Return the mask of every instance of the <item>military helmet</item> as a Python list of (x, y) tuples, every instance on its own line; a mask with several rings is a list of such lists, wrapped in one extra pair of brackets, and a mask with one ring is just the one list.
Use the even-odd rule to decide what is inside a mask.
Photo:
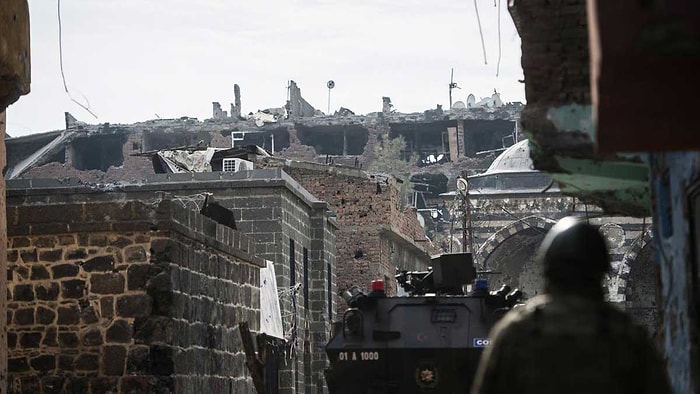
[(557, 222), (546, 235), (538, 251), (537, 259), (544, 267), (544, 277), (552, 283), (571, 285), (583, 284), (599, 286), (602, 278), (610, 269), (610, 262), (605, 240), (595, 226), (588, 224), (579, 218), (571, 217), (566, 217)]

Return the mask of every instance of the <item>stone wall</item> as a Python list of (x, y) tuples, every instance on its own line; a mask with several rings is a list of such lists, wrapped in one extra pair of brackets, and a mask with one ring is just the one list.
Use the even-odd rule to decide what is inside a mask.
[[(605, 216), (599, 207), (583, 203), (573, 197), (565, 196), (558, 192), (536, 193), (512, 193), (490, 194), (476, 191), (471, 194), (471, 228), (475, 263), (504, 274), (490, 276), (492, 287), (498, 287), (502, 284), (519, 287), (530, 296), (542, 291), (544, 284), (541, 267), (534, 260), (535, 253), (545, 234), (558, 219), (568, 216), (588, 217), (590, 223), (598, 226), (608, 241), (612, 270), (605, 282), (608, 300), (627, 310), (637, 324), (645, 326), (652, 336), (657, 332), (657, 299), (655, 263), (650, 231), (651, 219), (613, 216)], [(462, 229), (460, 219), (455, 224), (452, 235), (456, 250), (461, 250)], [(442, 223), (441, 239), (449, 239), (450, 226)], [(444, 204), (449, 205), (455, 200), (448, 196)]]
[(31, 393), (68, 392), (249, 392), (253, 391), (236, 325), (240, 321), (248, 321), (254, 331), (259, 329), (259, 269), (264, 261), (249, 254), (251, 247), (246, 237), (195, 212), (164, 201), (156, 209), (139, 202), (107, 202), (92, 203), (23, 205), (9, 205), (8, 213), (10, 277), (8, 315), (10, 322), (8, 331), (10, 391)]
[[(48, 200), (60, 202), (75, 201), (95, 201), (103, 199), (136, 200), (153, 205), (165, 196), (185, 207), (199, 210), (207, 195), (232, 212), (238, 230), (250, 240), (249, 253), (274, 263), (281, 301), (284, 334), (294, 348), (296, 357), (291, 359), (284, 355), (279, 360), (279, 389), (283, 393), (324, 391), (323, 372), (326, 361), (323, 347), (329, 338), (331, 318), (336, 311), (328, 309), (327, 295), (335, 292), (335, 285), (327, 280), (335, 278), (335, 220), (327, 216), (328, 205), (314, 197), (288, 175), (279, 169), (258, 170), (233, 173), (170, 174), (153, 176), (147, 182), (85, 186), (67, 181), (45, 180), (16, 180), (10, 182), (10, 198), (15, 205), (38, 204)], [(295, 282), (298, 287), (293, 294), (290, 289), (291, 240), (294, 244)], [(94, 193), (105, 189), (109, 190), (109, 194)], [(292, 298), (297, 302), (293, 309)], [(306, 268), (304, 262), (305, 254), (307, 258)], [(335, 308), (333, 301), (329, 307)]]
[[(426, 269), (431, 253), (439, 252), (427, 239), (414, 209), (403, 209), (400, 203), (400, 194), (393, 178), (372, 176), (357, 168), (266, 158), (261, 158), (255, 165), (274, 167), (281, 167), (313, 195), (329, 204), (335, 215), (339, 227), (336, 245), (337, 289), (342, 292), (355, 284), (367, 290), (372, 280), (379, 279), (389, 280), (386, 285), (388, 294), (395, 294), (396, 288), (393, 279), (397, 268), (409, 270)], [(336, 294), (335, 298), (340, 310), (344, 310), (345, 302)]]

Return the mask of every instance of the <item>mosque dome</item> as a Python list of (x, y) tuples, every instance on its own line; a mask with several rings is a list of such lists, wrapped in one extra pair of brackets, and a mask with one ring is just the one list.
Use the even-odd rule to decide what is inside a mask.
[(508, 172), (535, 172), (532, 159), (530, 157), (529, 141), (526, 139), (521, 141), (520, 141), (508, 148), (495, 159), (483, 175)]

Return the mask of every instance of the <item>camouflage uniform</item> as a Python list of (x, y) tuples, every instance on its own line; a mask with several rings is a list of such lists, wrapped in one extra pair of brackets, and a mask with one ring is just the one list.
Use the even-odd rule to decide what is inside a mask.
[(669, 387), (663, 364), (654, 346), (643, 329), (634, 325), (626, 314), (603, 301), (602, 294), (587, 295), (550, 293), (535, 297), (526, 304), (509, 312), (494, 328), (491, 334), (491, 342), (482, 357), (471, 394), (514, 393), (523, 394), (574, 393), (669, 393)]

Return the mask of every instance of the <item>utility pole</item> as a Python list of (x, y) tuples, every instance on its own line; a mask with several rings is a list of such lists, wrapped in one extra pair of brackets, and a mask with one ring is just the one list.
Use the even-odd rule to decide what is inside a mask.
[(462, 252), (468, 252), (474, 255), (473, 245), (473, 241), (470, 203), (467, 177), (468, 177), (466, 170), (462, 170), (460, 176), (461, 180), (458, 180), (458, 189), (462, 196), (462, 209), (463, 213), (462, 218)]
[(330, 107), (331, 93), (331, 89), (333, 89), (335, 85), (335, 83), (333, 80), (329, 80), (327, 83), (328, 91), (328, 107), (327, 114), (330, 115)]
[(456, 89), (460, 89), (457, 84), (453, 80), (454, 69), (452, 67), (451, 72), (451, 76), (449, 86), (449, 107), (451, 110), (452, 106), (452, 90), (456, 88)]

